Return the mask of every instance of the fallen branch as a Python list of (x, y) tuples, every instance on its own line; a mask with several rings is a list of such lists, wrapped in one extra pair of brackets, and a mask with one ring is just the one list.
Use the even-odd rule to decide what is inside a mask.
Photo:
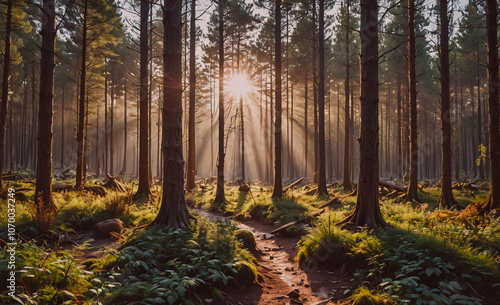
[(406, 189), (397, 185), (394, 184), (387, 181), (381, 180), (379, 180), (379, 185), (390, 189), (400, 191), (398, 192), (406, 193)]
[(306, 178), (304, 177), (303, 177), (299, 179), (289, 185), (283, 189), (283, 192), (285, 192), (289, 189), (293, 188), (294, 187), (304, 180)]
[(52, 185), (53, 192), (66, 191), (68, 191), (73, 189), (73, 186), (71, 185), (59, 183), (56, 183)]
[(300, 223), (304, 223), (320, 215), (325, 212), (326, 208), (324, 208), (320, 210), (309, 214), (305, 216), (306, 217), (295, 221), (293, 221), (278, 228), (270, 232), (272, 234), (280, 233), (280, 232), (284, 231), (288, 228)]
[(321, 208), (325, 208), (335, 204), (340, 204), (342, 203), (339, 198), (335, 197), (321, 205), (320, 209)]
[(104, 188), (101, 186), (85, 186), (84, 189), (85, 191), (89, 192), (94, 195), (99, 195), (97, 196), (105, 197), (106, 196), (106, 192)]
[(124, 193), (127, 193), (129, 190), (127, 186), (120, 182), (115, 178), (111, 176), (108, 174), (106, 174), (108, 180), (103, 186), (107, 188), (113, 188), (118, 190)]

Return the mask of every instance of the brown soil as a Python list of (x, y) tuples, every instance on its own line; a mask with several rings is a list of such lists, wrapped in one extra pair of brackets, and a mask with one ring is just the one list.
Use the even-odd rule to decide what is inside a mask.
[(296, 260), (296, 246), (299, 238), (288, 237), (270, 234), (274, 227), (265, 225), (255, 221), (240, 223), (238, 227), (254, 232), (259, 252), (256, 256), (259, 261), (258, 270), (264, 280), (259, 286), (245, 287), (238, 291), (232, 291), (228, 294), (233, 300), (235, 304), (253, 305), (276, 304), (315, 304), (319, 305), (334, 304), (345, 304), (346, 302), (343, 291), (350, 287), (348, 279), (341, 277), (336, 273), (332, 273), (325, 270), (314, 268), (304, 270), (300, 268)]

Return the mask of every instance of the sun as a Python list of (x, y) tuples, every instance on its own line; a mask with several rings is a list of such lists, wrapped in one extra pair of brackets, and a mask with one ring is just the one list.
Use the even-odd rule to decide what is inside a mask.
[(243, 74), (233, 74), (235, 75), (231, 76), (227, 82), (227, 90), (230, 94), (235, 96), (238, 97), (242, 97), (248, 95), (252, 90), (252, 85), (247, 75)]

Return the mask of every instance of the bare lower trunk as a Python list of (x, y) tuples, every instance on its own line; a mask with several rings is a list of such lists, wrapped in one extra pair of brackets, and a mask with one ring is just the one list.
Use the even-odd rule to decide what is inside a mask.
[(41, 232), (50, 229), (54, 222), (57, 209), (53, 202), (52, 193), (52, 155), (53, 133), (53, 111), (54, 89), (55, 51), (55, 40), (56, 36), (55, 21), (55, 7), (54, 0), (44, 0), (43, 5), (41, 34), (42, 38), (41, 61), (40, 87), (38, 139), (38, 155), (35, 192), (34, 199), (37, 211), (36, 225)]
[(189, 109), (189, 115), (188, 146), (187, 183), (187, 189), (190, 190), (195, 187), (195, 175), (196, 171), (195, 148), (196, 148), (195, 141), (195, 101), (196, 79), (196, 59), (195, 55), (196, 41), (196, 29), (195, 25), (196, 15), (196, 10), (195, 0), (191, 0), (191, 10), (190, 33), (190, 74)]
[(488, 98), (489, 138), (490, 148), (489, 146), (490, 164), (490, 191), (489, 200), (483, 205), (483, 209), (487, 210), (498, 209), (500, 206), (500, 144), (499, 99), (499, 70), (497, 42), (497, 0), (486, 0), (487, 40), (488, 62), (487, 61), (488, 77)]
[(408, 16), (409, 20), (408, 25), (408, 49), (409, 55), (408, 64), (409, 74), (410, 122), (410, 180), (406, 200), (411, 201), (420, 201), (417, 193), (418, 181), (418, 160), (419, 158), (417, 126), (417, 103), (416, 96), (417, 98), (416, 81), (416, 57), (415, 40), (414, 17), (415, 10), (414, 6), (415, 0), (408, 0), (409, 7), (408, 10)]
[(360, 161), (358, 182), (357, 201), (353, 213), (338, 224), (350, 224), (355, 228), (366, 225), (370, 228), (385, 227), (386, 224), (381, 215), (378, 197), (378, 185), (379, 181), (378, 172), (378, 104), (379, 100), (378, 95), (378, 31), (377, 26), (378, 22), (377, 18), (378, 5), (376, 0), (361, 0), (361, 16), (360, 20), (361, 36), (361, 50), (360, 54), (361, 64), (360, 68), (361, 82), (361, 134), (359, 139), (360, 147)]
[(282, 178), (282, 95), (281, 72), (281, 0), (276, 0), (275, 5), (275, 78), (275, 89), (276, 93), (275, 102), (275, 166), (274, 189), (272, 195), (273, 198), (281, 199), (283, 195)]
[(140, 33), (140, 126), (139, 130), (140, 134), (139, 157), (139, 184), (136, 196), (139, 197), (143, 196), (146, 197), (150, 195), (150, 181), (149, 176), (150, 172), (149, 159), (149, 139), (148, 104), (148, 26), (149, 0), (141, 0), (141, 4), (140, 8), (141, 12)]
[(344, 128), (345, 126), (344, 147), (344, 156), (343, 179), (343, 190), (347, 192), (351, 192), (352, 190), (350, 172), (351, 161), (350, 150), (350, 125), (349, 102), (349, 89), (350, 91), (349, 82), (350, 75), (349, 44), (349, 34), (350, 0), (347, 1), (346, 26), (345, 55), (345, 63), (346, 67), (344, 83), (345, 103), (345, 110), (344, 108), (345, 115)]
[(307, 177), (308, 159), (308, 76), (306, 71), (305, 75), (304, 84), (304, 104), (305, 102), (304, 111), (304, 137), (305, 141), (304, 148), (304, 176)]
[(319, 150), (318, 187), (317, 195), (324, 195), (328, 194), (326, 183), (326, 168), (325, 145), (325, 66), (324, 29), (324, 0), (319, 0), (319, 75), (318, 98), (318, 122), (319, 140), (318, 146)]
[[(121, 173), (122, 176), (126, 173), (127, 157), (127, 138), (128, 134), (127, 109), (127, 90), (125, 87), (124, 92), (124, 141), (123, 145), (124, 149), (123, 156), (123, 163)], [(158, 157), (159, 159), (159, 154)]]
[(182, 86), (181, 57), (182, 53), (181, 32), (182, 23), (181, 16), (181, 12), (182, 2), (175, 0), (165, 0), (165, 4), (163, 13), (164, 33), (164, 67), (163, 86), (164, 90), (163, 101), (163, 125), (162, 148), (164, 162), (163, 177), (163, 192), (160, 210), (152, 225), (164, 225), (175, 228), (187, 226), (192, 216), (190, 215), (185, 202), (184, 185), (184, 168), (182, 134)]
[(224, 81), (223, 83), (224, 75), (224, 29), (223, 14), (224, 12), (222, 3), (219, 3), (219, 75), (219, 141), (219, 146), (217, 166), (217, 179), (216, 194), (214, 202), (224, 207), (226, 201), (225, 197), (224, 188), (224, 163), (225, 159), (224, 140)]
[(448, 44), (449, 38), (448, 27), (449, 25), (447, 0), (440, 0), (440, 21), (441, 31), (439, 47), (441, 88), (441, 112), (442, 134), (442, 157), (441, 180), (441, 188), (438, 206), (445, 207), (450, 207), (456, 204), (452, 190), (452, 168), (451, 135), (450, 96), (449, 54), (449, 49)]
[(82, 35), (81, 55), (80, 88), (79, 106), (78, 115), (77, 146), (77, 159), (76, 180), (75, 189), (79, 190), (83, 189), (85, 181), (84, 173), (85, 159), (84, 161), (85, 147), (85, 137), (84, 133), (85, 127), (85, 114), (86, 110), (85, 107), (86, 101), (85, 97), (86, 83), (86, 71), (87, 67), (86, 62), (87, 55), (86, 51), (87, 43), (87, 24), (88, 4), (88, 0), (86, 0), (84, 4)]
[(3, 183), (2, 178), (4, 166), (6, 124), (7, 108), (9, 88), (10, 68), (10, 57), (11, 35), (12, 29), (11, 25), (12, 21), (12, 12), (13, 0), (7, 0), (6, 36), (5, 41), (4, 62), (3, 69), (1, 105), (0, 112), (0, 191), (3, 190)]

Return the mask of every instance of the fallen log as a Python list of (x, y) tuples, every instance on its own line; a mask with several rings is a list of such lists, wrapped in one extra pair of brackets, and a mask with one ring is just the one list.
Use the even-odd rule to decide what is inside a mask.
[(335, 197), (321, 205), (320, 208), (325, 208), (331, 206), (335, 204), (340, 204), (342, 203), (339, 198)]
[(52, 185), (52, 188), (53, 192), (68, 191), (72, 190), (73, 188), (73, 186), (71, 185), (59, 183), (56, 183)]
[(283, 189), (283, 192), (285, 192), (289, 189), (293, 188), (294, 187), (304, 180), (306, 178), (304, 177), (303, 177), (299, 179), (289, 185)]
[(325, 212), (326, 208), (324, 208), (320, 210), (309, 214), (305, 216), (306, 217), (295, 221), (293, 221), (278, 228), (270, 232), (272, 234), (274, 234), (279, 233), (284, 231), (288, 228), (294, 226), (294, 225), (307, 222), (312, 219), (320, 215)]
[(85, 186), (84, 189), (85, 191), (89, 192), (94, 195), (99, 195), (97, 196), (105, 197), (106, 195), (106, 190), (101, 186)]
[(107, 188), (111, 188), (116, 189), (122, 192), (127, 193), (129, 190), (127, 186), (120, 182), (115, 178), (111, 176), (108, 174), (106, 174), (108, 180), (103, 186)]
[(390, 189), (400, 191), (398, 192), (406, 193), (406, 189), (404, 188), (387, 181), (381, 180), (379, 180), (379, 185)]
[(318, 188), (316, 187), (314, 188), (313, 188), (305, 192), (304, 191), (304, 195), (312, 196), (316, 194), (318, 190)]

